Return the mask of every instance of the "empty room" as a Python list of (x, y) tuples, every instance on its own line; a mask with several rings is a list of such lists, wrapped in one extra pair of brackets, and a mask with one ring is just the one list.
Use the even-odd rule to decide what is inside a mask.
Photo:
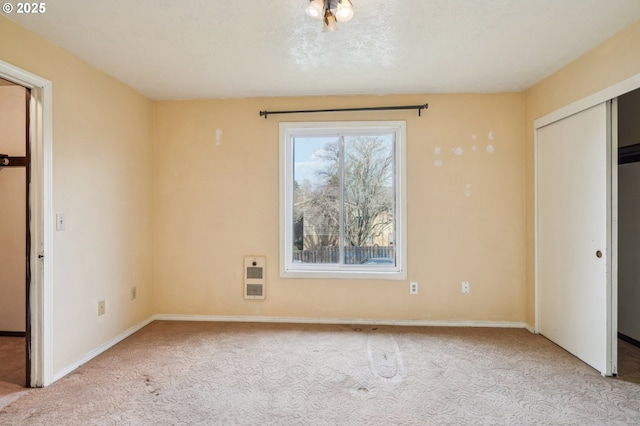
[(188, 1), (57, 0), (33, 3), (3, 2), (0, 20), (0, 424), (640, 424), (640, 223), (635, 209), (640, 203), (640, 18), (638, 0), (436, 0), (397, 2), (378, 0)]

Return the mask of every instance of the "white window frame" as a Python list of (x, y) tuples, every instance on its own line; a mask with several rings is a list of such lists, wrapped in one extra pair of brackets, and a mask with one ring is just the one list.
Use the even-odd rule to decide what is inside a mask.
[[(283, 122), (279, 123), (280, 153), (279, 217), (280, 223), (280, 277), (285, 278), (320, 278), (405, 280), (407, 276), (407, 254), (406, 225), (407, 221), (406, 194), (406, 121), (344, 121), (342, 122)], [(293, 262), (293, 180), (294, 176), (293, 159), (293, 136), (303, 136), (326, 135), (333, 130), (341, 134), (358, 133), (394, 132), (396, 139), (394, 156), (395, 154), (395, 247), (396, 265), (387, 265), (298, 264)]]

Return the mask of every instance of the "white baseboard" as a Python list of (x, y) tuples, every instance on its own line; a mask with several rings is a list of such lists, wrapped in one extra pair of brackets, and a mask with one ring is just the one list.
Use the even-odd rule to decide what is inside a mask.
[(221, 316), (158, 314), (153, 317), (154, 320), (183, 321), (238, 322), (282, 323), (321, 324), (352, 325), (380, 325), (403, 326), (427, 326), (450, 327), (480, 327), (503, 328), (524, 328), (529, 329), (527, 324), (523, 322), (481, 321), (452, 321), (430, 320), (387, 320), (365, 319), (331, 318), (278, 317), (252, 316)]
[(152, 316), (130, 328), (107, 342), (84, 355), (83, 357), (59, 371), (53, 374), (51, 383), (52, 383), (60, 379), (79, 367), (107, 350), (144, 327), (153, 321), (154, 317)]

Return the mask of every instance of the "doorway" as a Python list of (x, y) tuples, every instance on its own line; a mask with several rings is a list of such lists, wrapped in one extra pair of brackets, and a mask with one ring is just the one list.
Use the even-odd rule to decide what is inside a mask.
[(619, 232), (618, 245), (619, 250), (618, 263), (618, 297), (619, 376), (623, 379), (640, 383), (640, 265), (637, 261), (640, 257), (640, 119), (640, 88), (618, 97), (618, 225)]
[(0, 78), (26, 88), (30, 91), (28, 123), (28, 155), (30, 159), (28, 201), (30, 208), (29, 227), (30, 231), (28, 263), (26, 267), (30, 285), (26, 295), (27, 300), (26, 315), (29, 319), (27, 323), (26, 332), (27, 352), (29, 361), (26, 367), (27, 385), (31, 387), (41, 387), (49, 384), (53, 381), (52, 366), (52, 332), (51, 323), (53, 304), (53, 295), (52, 288), (53, 276), (51, 267), (53, 254), (52, 233), (53, 220), (52, 205), (52, 135), (53, 131), (52, 112), (52, 82), (4, 61), (0, 60)]
[(30, 180), (29, 125), (29, 108), (31, 95), (28, 89), (0, 78), (0, 192), (2, 199), (0, 206), (0, 269), (0, 357), (0, 383), (4, 384), (0, 389), (6, 389), (8, 385), (28, 386), (30, 377), (30, 368), (28, 344), (29, 319), (27, 314), (28, 292), (30, 285), (30, 209), (28, 204)]

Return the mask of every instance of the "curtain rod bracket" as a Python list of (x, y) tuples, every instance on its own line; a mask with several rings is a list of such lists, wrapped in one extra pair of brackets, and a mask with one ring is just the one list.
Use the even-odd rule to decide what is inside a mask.
[(418, 112), (418, 116), (421, 117), (421, 111), (428, 108), (428, 103), (420, 105), (402, 106), (369, 107), (353, 108), (322, 109), (308, 110), (299, 110), (265, 111), (260, 111), (259, 115), (267, 119), (268, 115), (281, 114), (310, 113), (337, 112), (371, 111), (394, 110), (405, 110), (416, 109)]

